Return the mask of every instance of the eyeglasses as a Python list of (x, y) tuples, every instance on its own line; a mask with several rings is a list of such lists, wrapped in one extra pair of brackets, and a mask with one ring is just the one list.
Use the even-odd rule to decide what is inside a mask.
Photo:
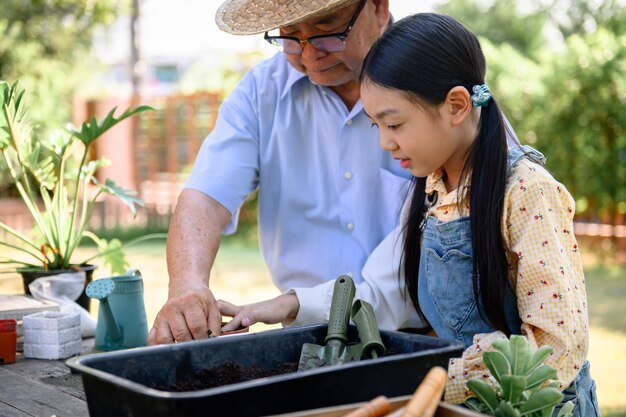
[(319, 50), (330, 53), (345, 51), (345, 41), (348, 35), (355, 23), (367, 0), (362, 0), (359, 5), (355, 13), (350, 20), (346, 28), (343, 32), (324, 35), (313, 36), (303, 40), (296, 37), (288, 36), (270, 36), (265, 31), (264, 39), (271, 44), (277, 47), (282, 52), (297, 55), (303, 52), (304, 43), (309, 43)]

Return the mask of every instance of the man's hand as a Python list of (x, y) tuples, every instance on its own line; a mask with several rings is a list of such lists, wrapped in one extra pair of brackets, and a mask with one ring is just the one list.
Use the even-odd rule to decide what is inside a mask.
[(152, 345), (208, 338), (209, 329), (212, 335), (219, 336), (221, 328), (221, 315), (215, 299), (208, 286), (209, 276), (220, 242), (221, 233), (231, 217), (229, 211), (214, 199), (198, 191), (191, 189), (184, 189), (180, 194), (168, 233), (166, 257), (170, 279), (168, 287), (168, 300), (158, 313), (148, 337), (148, 344)]
[(212, 335), (220, 335), (222, 320), (219, 307), (210, 289), (206, 286), (202, 286), (183, 290), (171, 296), (166, 303), (158, 313), (148, 337), (148, 345), (154, 345), (202, 339), (207, 339), (210, 330)]
[(246, 305), (238, 306), (223, 300), (218, 300), (218, 304), (221, 315), (232, 317), (231, 321), (222, 327), (223, 332), (231, 331), (250, 326), (258, 322), (270, 324), (293, 321), (296, 317), (299, 310), (299, 302), (296, 295), (291, 293), (281, 295), (272, 299)]

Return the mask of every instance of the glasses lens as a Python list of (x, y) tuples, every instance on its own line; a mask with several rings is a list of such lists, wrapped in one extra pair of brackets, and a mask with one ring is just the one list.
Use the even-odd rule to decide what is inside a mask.
[(345, 48), (345, 42), (339, 37), (330, 36), (328, 37), (323, 37), (312, 39), (309, 42), (316, 48), (323, 51), (328, 52), (342, 52)]
[(300, 43), (291, 39), (279, 38), (271, 38), (269, 40), (271, 44), (275, 46), (281, 51), (288, 54), (297, 54), (301, 53), (302, 49)]

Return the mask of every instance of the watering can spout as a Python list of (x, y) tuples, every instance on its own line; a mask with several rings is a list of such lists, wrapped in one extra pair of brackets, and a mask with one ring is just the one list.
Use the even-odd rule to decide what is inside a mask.
[(104, 321), (110, 338), (114, 342), (121, 340), (122, 336), (121, 330), (110, 306), (107, 300), (102, 300), (101, 303)]

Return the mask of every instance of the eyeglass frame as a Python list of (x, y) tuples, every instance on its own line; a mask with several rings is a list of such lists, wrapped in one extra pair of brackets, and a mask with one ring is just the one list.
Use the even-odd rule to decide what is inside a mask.
[(342, 52), (345, 48), (345, 43), (348, 35), (356, 23), (356, 21), (368, 0), (361, 0), (360, 4), (346, 27), (345, 31), (329, 34), (312, 36), (306, 39), (302, 39), (292, 36), (269, 36), (267, 30), (264, 35), (264, 40), (276, 47), (279, 47), (271, 41), (278, 39), (283, 39), (295, 41), (300, 45), (300, 51), (297, 53), (291, 53), (281, 50), (281, 52), (291, 55), (298, 55), (303, 52), (305, 43), (311, 43), (312, 40), (323, 38), (338, 38), (343, 43), (343, 48), (338, 51), (328, 51), (319, 48), (312, 44), (315, 48), (328, 53)]

